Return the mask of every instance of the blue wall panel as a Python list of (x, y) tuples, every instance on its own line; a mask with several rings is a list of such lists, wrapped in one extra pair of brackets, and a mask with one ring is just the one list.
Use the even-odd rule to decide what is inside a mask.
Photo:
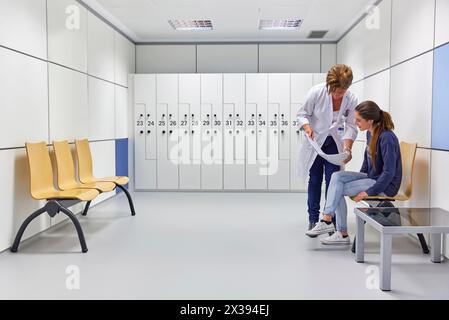
[(432, 119), (432, 148), (438, 149), (449, 150), (449, 44), (436, 49), (434, 56), (433, 94)]
[[(125, 139), (116, 139), (115, 142), (116, 168), (116, 176), (128, 176), (128, 140), (127, 138)], [(117, 192), (117, 193), (121, 192), (120, 188), (116, 188)], [(124, 187), (128, 188), (128, 184)]]

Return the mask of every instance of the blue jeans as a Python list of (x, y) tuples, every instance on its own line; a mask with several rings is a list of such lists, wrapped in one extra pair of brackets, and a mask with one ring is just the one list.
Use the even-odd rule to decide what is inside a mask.
[(376, 181), (367, 177), (366, 173), (341, 171), (333, 174), (331, 180), (325, 207), (323, 214), (327, 215), (336, 216), (336, 222), (337, 230), (345, 232), (347, 231), (347, 206), (344, 196), (354, 196), (363, 191), (365, 191), (376, 183)]
[[(323, 172), (325, 176), (326, 188), (326, 198), (332, 174), (340, 170), (340, 166), (335, 165), (325, 160), (321, 157), (317, 156), (309, 172), (308, 193), (308, 199), (307, 203), (308, 205), (309, 223), (317, 223), (319, 219), (320, 209), (321, 191), (323, 179)], [(328, 136), (325, 141), (321, 149), (325, 154), (338, 154), (338, 148), (334, 140), (331, 136)]]

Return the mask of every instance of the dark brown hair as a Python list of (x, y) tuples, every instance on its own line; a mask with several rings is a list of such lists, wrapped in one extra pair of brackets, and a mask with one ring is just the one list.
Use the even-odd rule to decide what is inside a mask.
[(334, 92), (339, 88), (343, 89), (347, 89), (351, 86), (353, 78), (353, 74), (352, 70), (349, 66), (342, 64), (336, 64), (328, 71), (326, 81), (328, 92), (330, 94)]
[(373, 167), (375, 167), (375, 163), (376, 149), (377, 142), (381, 133), (385, 131), (394, 129), (394, 124), (391, 117), (389, 113), (380, 109), (380, 108), (375, 102), (371, 101), (364, 101), (358, 105), (355, 109), (364, 120), (373, 120), (373, 134), (370, 141), (369, 150), (371, 157)]

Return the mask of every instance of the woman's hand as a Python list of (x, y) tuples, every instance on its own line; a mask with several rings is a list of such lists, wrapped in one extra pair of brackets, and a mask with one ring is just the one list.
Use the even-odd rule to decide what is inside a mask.
[(358, 202), (366, 198), (367, 196), (368, 198), (368, 194), (365, 192), (360, 192), (357, 196), (353, 198), (353, 201)]
[(308, 136), (312, 139), (314, 139), (314, 135), (312, 127), (308, 124), (304, 124), (302, 128)]
[(352, 160), (352, 153), (350, 150), (346, 152), (350, 153), (349, 154), (348, 158), (342, 162), (345, 164), (346, 164)]

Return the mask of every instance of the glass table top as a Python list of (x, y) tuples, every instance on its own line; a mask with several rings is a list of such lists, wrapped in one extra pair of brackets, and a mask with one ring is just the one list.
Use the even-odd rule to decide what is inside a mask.
[(440, 208), (369, 208), (365, 207), (356, 209), (365, 214), (384, 227), (413, 226), (417, 227), (422, 226), (449, 226), (449, 212)]

